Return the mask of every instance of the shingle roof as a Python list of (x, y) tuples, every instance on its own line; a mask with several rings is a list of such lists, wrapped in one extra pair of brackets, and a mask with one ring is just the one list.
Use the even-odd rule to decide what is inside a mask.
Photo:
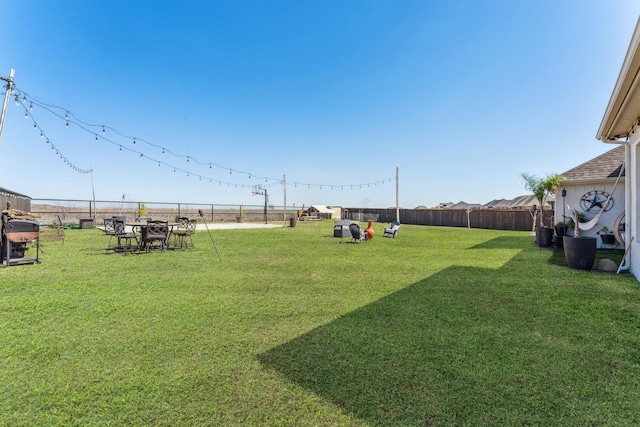
[[(589, 179), (617, 178), (624, 161), (624, 146), (621, 145), (617, 147), (561, 174), (565, 181)], [(624, 170), (621, 176), (625, 176)]]

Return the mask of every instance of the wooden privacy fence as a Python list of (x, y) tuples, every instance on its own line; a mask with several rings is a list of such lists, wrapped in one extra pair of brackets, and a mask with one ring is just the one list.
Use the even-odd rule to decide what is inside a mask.
[(31, 200), (29, 197), (0, 188), (0, 211), (1, 211), (7, 208), (7, 203), (10, 203), (12, 209), (15, 209), (27, 212), (31, 210)]
[[(477, 228), (506, 230), (529, 231), (533, 229), (533, 211), (524, 209), (413, 209), (400, 209), (400, 222), (404, 224)], [(396, 209), (378, 209), (348, 208), (349, 216), (353, 214), (378, 214), (378, 222), (390, 222), (396, 219)], [(553, 211), (547, 209), (544, 213), (544, 224), (550, 227), (553, 223)]]

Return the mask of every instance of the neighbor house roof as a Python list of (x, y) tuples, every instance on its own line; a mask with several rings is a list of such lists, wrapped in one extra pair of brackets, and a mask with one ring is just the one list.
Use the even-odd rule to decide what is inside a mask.
[[(563, 182), (572, 181), (595, 180), (600, 180), (608, 178), (617, 178), (620, 173), (624, 161), (625, 151), (625, 147), (621, 145), (570, 170), (561, 174), (563, 177)], [(626, 175), (623, 170), (622, 176)]]
[(331, 213), (332, 211), (325, 205), (313, 205), (310, 207), (321, 213)]
[[(539, 203), (535, 195), (529, 194), (531, 195), (525, 195), (517, 197), (509, 201), (506, 207), (522, 207), (529, 206), (538, 205)], [(555, 195), (551, 194), (547, 196), (545, 205), (551, 205), (551, 203), (555, 201)]]
[(509, 200), (503, 199), (495, 199), (483, 205), (483, 207), (491, 208), (496, 207), (504, 207), (508, 205)]
[(459, 202), (451, 206), (448, 206), (448, 208), (455, 209), (478, 208), (483, 207), (479, 204), (475, 203), (469, 203), (462, 201)]

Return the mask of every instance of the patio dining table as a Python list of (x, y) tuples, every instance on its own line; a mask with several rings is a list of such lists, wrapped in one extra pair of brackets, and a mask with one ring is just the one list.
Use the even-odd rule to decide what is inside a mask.
[[(152, 222), (133, 222), (126, 225), (131, 228), (132, 232), (140, 237), (141, 249), (149, 249), (152, 242), (145, 242), (145, 236), (147, 235), (147, 231), (148, 227), (154, 223)], [(165, 238), (161, 244), (163, 250), (169, 247), (170, 238), (174, 228), (178, 226), (178, 223), (172, 222), (167, 222), (167, 234)], [(159, 240), (158, 238), (153, 240)]]

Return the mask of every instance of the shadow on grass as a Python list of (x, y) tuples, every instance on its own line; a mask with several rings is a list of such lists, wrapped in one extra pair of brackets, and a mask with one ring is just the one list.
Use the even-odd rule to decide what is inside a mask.
[[(584, 347), (568, 347), (565, 324), (573, 324), (556, 310), (557, 290), (551, 279), (546, 287), (540, 288), (539, 277), (511, 277), (503, 272), (474, 267), (453, 266), (257, 356), (262, 364), (372, 425), (511, 425), (570, 423), (587, 424), (593, 415), (583, 384), (589, 389), (611, 378), (575, 362), (584, 359)], [(498, 238), (476, 247), (522, 247), (522, 237)], [(573, 402), (574, 410), (566, 412), (563, 398)], [(592, 362), (606, 364), (607, 354)]]
[(501, 236), (481, 243), (470, 248), (473, 249), (518, 249), (523, 247), (528, 242), (533, 240), (530, 236)]

